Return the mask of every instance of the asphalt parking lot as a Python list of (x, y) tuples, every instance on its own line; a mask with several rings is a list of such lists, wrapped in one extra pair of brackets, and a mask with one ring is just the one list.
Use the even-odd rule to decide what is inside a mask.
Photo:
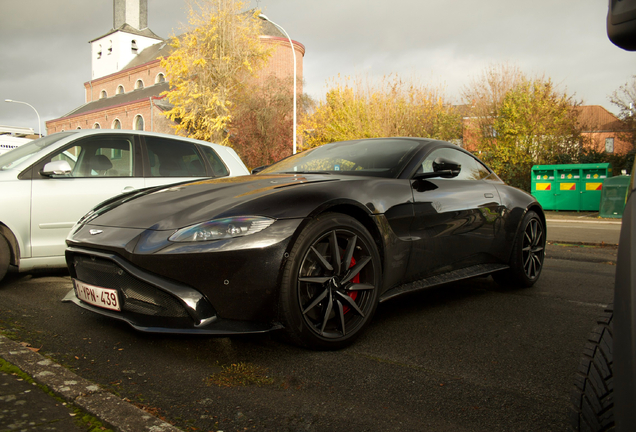
[(71, 285), (65, 273), (12, 275), (0, 285), (0, 330), (12, 339), (25, 342), (81, 376), (185, 430), (360, 431), (403, 430), (494, 431), (537, 431), (566, 430), (568, 400), (573, 376), (584, 341), (597, 315), (612, 298), (616, 248), (550, 244), (543, 277), (533, 288), (522, 290), (503, 290), (489, 278), (471, 280), (405, 296), (380, 305), (371, 327), (353, 347), (337, 352), (313, 352), (287, 345), (274, 335), (225, 338), (167, 336), (141, 334), (120, 323), (85, 312), (71, 304), (59, 303)]

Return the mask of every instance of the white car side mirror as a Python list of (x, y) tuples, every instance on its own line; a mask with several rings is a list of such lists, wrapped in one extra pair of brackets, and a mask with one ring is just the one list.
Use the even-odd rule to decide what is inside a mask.
[(56, 175), (64, 175), (71, 174), (72, 169), (70, 165), (67, 161), (63, 160), (59, 160), (57, 161), (53, 161), (46, 164), (40, 174), (47, 176)]

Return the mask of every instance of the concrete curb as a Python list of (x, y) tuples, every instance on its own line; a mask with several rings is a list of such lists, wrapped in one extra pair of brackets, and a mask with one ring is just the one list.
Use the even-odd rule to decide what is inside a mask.
[(623, 223), (619, 220), (615, 221), (599, 220), (591, 220), (569, 219), (552, 219), (548, 218), (545, 222), (562, 223), (574, 223), (597, 224), (607, 224), (620, 225)]
[(0, 357), (19, 368), (30, 376), (38, 383), (47, 387), (54, 393), (69, 403), (92, 415), (111, 426), (118, 431), (127, 432), (147, 431), (152, 432), (182, 432), (178, 428), (153, 416), (118, 397), (39, 354), (28, 349), (0, 334)]

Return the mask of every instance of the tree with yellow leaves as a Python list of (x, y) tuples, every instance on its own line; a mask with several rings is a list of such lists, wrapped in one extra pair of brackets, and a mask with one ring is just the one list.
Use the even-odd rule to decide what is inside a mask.
[(426, 137), (448, 140), (458, 139), (461, 135), (461, 116), (443, 97), (440, 89), (421, 85), (412, 80), (404, 80), (394, 74), (375, 81), (361, 77), (351, 77), (331, 79), (324, 101), (320, 101), (314, 112), (303, 119), (301, 124), (304, 140), (304, 148), (314, 147), (330, 142), (363, 138), (401, 136)]
[(171, 55), (161, 60), (161, 65), (165, 68), (171, 89), (164, 93), (174, 107), (165, 113), (168, 118), (176, 122), (175, 128), (177, 132), (193, 138), (220, 143), (227, 143), (227, 130), (231, 121), (231, 109), (236, 94), (266, 62), (271, 52), (259, 40), (261, 25), (258, 17), (259, 11), (242, 12), (245, 3), (235, 0), (193, 0), (189, 6), (189, 25), (183, 35), (173, 38), (170, 42), (174, 49)]

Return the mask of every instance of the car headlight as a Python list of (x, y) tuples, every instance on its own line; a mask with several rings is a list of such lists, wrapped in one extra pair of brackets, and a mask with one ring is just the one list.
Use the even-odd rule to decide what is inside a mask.
[(265, 217), (253, 216), (241, 216), (214, 220), (197, 224), (177, 230), (168, 240), (175, 242), (185, 242), (208, 241), (233, 238), (255, 234), (265, 229), (274, 223), (275, 219)]

